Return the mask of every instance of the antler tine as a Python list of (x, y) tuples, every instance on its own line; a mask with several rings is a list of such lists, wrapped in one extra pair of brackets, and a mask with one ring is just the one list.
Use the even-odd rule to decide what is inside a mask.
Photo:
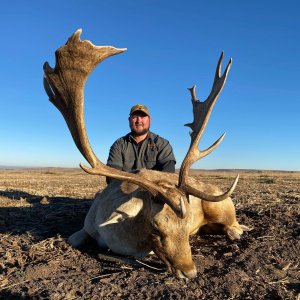
[(220, 195), (214, 196), (216, 195), (209, 195), (187, 184), (187, 185), (185, 188), (186, 192), (189, 194), (204, 200), (212, 202), (217, 202), (222, 201), (231, 196), (237, 184), (239, 178), (239, 174), (238, 173), (234, 181), (229, 189), (224, 193)]
[(89, 168), (81, 164), (80, 167), (85, 171), (91, 174), (106, 176), (121, 180), (125, 180), (136, 184), (149, 191), (151, 195), (155, 197), (159, 196), (166, 203), (177, 213), (181, 215), (185, 214), (180, 201), (181, 192), (171, 194), (171, 193), (159, 187), (150, 181), (136, 174), (124, 172), (107, 166), (100, 161), (94, 153), (89, 143), (86, 131), (83, 113), (84, 103), (84, 85), (89, 75), (97, 65), (105, 59), (111, 56), (125, 51), (127, 48), (116, 48), (109, 46), (95, 46), (88, 40), (81, 41), (80, 36), (82, 31), (79, 29), (70, 37), (65, 45), (56, 51), (56, 64), (54, 69), (50, 67), (47, 61), (44, 65), (44, 87), (49, 99), (58, 109), (62, 114), (67, 124), (76, 145), (84, 157), (93, 168)]

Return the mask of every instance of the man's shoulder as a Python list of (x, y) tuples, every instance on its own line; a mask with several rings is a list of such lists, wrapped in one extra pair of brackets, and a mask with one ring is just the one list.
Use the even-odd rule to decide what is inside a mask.
[(149, 132), (149, 138), (154, 141), (154, 143), (166, 144), (170, 142), (166, 139), (162, 137), (155, 133), (151, 132)]
[(113, 144), (113, 146), (120, 145), (121, 143), (121, 145), (126, 143), (129, 139), (130, 133), (127, 134), (121, 137), (116, 140), (115, 141)]

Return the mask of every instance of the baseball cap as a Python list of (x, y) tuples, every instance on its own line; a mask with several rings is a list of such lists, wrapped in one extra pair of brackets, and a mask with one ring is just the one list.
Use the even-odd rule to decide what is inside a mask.
[(149, 116), (150, 116), (150, 114), (148, 109), (145, 105), (141, 104), (137, 104), (133, 106), (130, 111), (130, 115), (132, 115), (134, 112), (139, 111), (143, 112), (144, 113)]

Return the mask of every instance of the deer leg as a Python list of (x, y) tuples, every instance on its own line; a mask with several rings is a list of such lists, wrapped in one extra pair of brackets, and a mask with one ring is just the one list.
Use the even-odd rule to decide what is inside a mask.
[(87, 233), (83, 227), (82, 229), (78, 231), (71, 235), (68, 239), (68, 243), (72, 245), (73, 247), (77, 248), (83, 245), (89, 240), (93, 239), (96, 240), (97, 243), (100, 248), (108, 248), (107, 244), (105, 242), (101, 237), (99, 233), (96, 233), (92, 236)]
[(228, 239), (235, 240), (239, 240), (242, 234), (246, 231), (250, 231), (253, 229), (251, 228), (240, 224), (236, 221), (235, 223), (229, 226), (224, 226), (223, 232), (230, 238)]
[(229, 239), (234, 240), (240, 239), (241, 235), (244, 231), (248, 231), (252, 229), (244, 225), (240, 225), (236, 219), (236, 215), (234, 206), (231, 199), (227, 197), (227, 199), (220, 202), (214, 203), (212, 202), (202, 201), (203, 210), (207, 224), (203, 230), (204, 232), (209, 233), (219, 233), (223, 232), (227, 235)]
[(77, 248), (83, 245), (90, 237), (86, 231), (85, 231), (83, 227), (82, 229), (78, 231), (71, 235), (68, 239), (68, 243), (72, 245), (73, 247)]

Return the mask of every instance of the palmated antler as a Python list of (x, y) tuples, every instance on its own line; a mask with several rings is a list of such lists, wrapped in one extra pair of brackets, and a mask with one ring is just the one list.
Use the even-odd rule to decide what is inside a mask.
[(83, 111), (84, 103), (84, 86), (89, 75), (97, 65), (105, 59), (111, 56), (125, 51), (126, 47), (120, 49), (108, 46), (95, 46), (88, 40), (80, 41), (81, 29), (79, 29), (70, 37), (65, 45), (56, 51), (56, 64), (54, 69), (50, 67), (47, 61), (44, 65), (44, 87), (48, 95), (50, 100), (58, 109), (62, 114), (68, 126), (76, 145), (84, 157), (93, 168), (89, 168), (80, 163), (80, 167), (87, 173), (111, 177), (116, 179), (128, 181), (134, 183), (150, 192), (153, 197), (157, 197), (166, 203), (180, 215), (185, 215), (185, 209), (182, 198), (184, 196), (180, 190), (170, 190), (160, 187), (152, 182), (133, 173), (129, 173), (112, 168), (102, 163), (94, 153), (89, 143), (86, 132), (85, 127)]
[(93, 168), (102, 164), (96, 156), (90, 146), (87, 138), (83, 114), (84, 106), (84, 86), (89, 75), (97, 65), (106, 58), (119, 53), (124, 52), (127, 48), (119, 49), (108, 46), (95, 46), (88, 41), (81, 41), (80, 36), (82, 31), (79, 29), (69, 38), (66, 44), (55, 52), (56, 58), (56, 64), (53, 70), (49, 65), (47, 61), (44, 65), (44, 87), (48, 95), (50, 100), (62, 114), (69, 128), (75, 143), (82, 154)]
[(188, 172), (192, 164), (198, 160), (212, 152), (221, 142), (225, 135), (224, 134), (211, 146), (205, 150), (199, 150), (198, 145), (205, 129), (214, 105), (224, 85), (232, 63), (232, 59), (231, 58), (222, 76), (221, 75), (221, 69), (224, 53), (222, 52), (218, 62), (212, 89), (207, 99), (202, 102), (196, 98), (196, 86), (194, 85), (190, 90), (192, 98), (193, 112), (194, 118), (193, 122), (185, 125), (191, 128), (192, 132), (190, 133), (191, 141), (189, 149), (181, 166), (179, 174), (179, 180), (178, 184), (179, 188), (187, 193), (208, 201), (220, 201), (225, 199), (231, 195), (238, 181), (238, 175), (229, 190), (224, 194), (217, 196), (208, 195), (194, 188), (187, 183)]

